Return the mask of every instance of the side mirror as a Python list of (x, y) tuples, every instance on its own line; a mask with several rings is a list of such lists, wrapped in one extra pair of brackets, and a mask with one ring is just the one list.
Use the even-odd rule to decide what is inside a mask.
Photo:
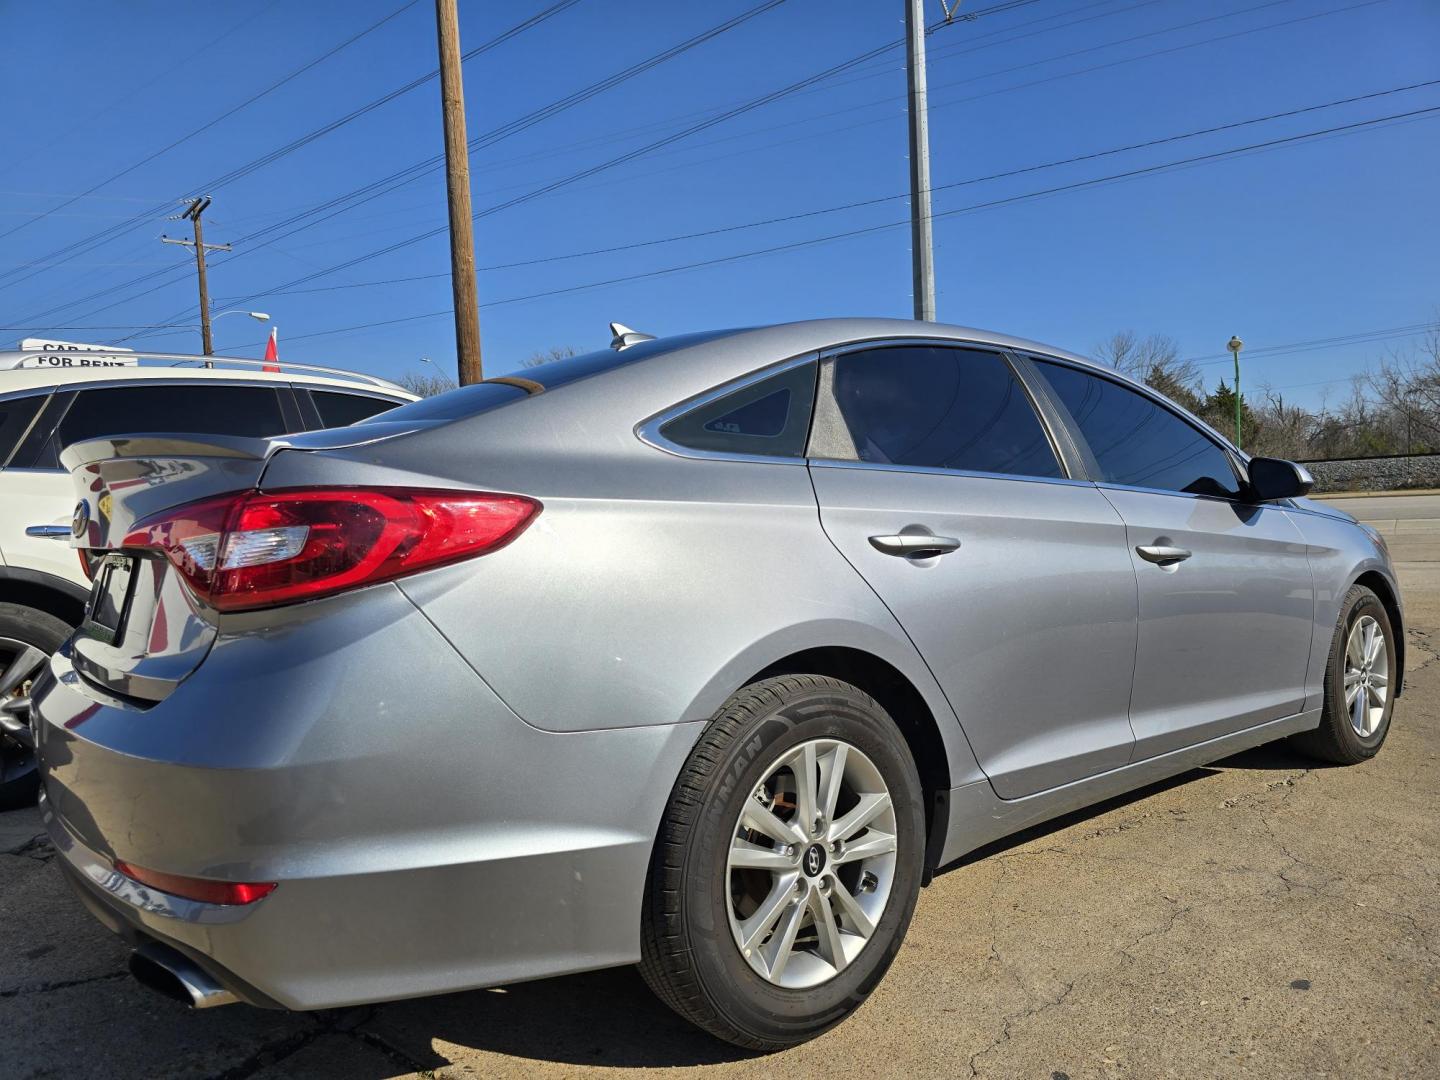
[(1250, 460), (1248, 466), (1250, 493), (1256, 502), (1266, 502), (1306, 496), (1312, 488), (1315, 480), (1303, 466), (1284, 459), (1257, 457)]

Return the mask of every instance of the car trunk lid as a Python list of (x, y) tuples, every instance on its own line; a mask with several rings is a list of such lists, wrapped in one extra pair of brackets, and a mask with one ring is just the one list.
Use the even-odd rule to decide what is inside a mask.
[(60, 460), (71, 472), (78, 499), (72, 526), (72, 545), (85, 552), (95, 577), (84, 620), (65, 647), (77, 672), (94, 685), (137, 703), (162, 700), (205, 658), (217, 634), (212, 611), (188, 589), (170, 561), (160, 551), (126, 548), (125, 539), (140, 521), (179, 505), (257, 486), (270, 453), (285, 440), (209, 435), (139, 435), (95, 439), (67, 447)]

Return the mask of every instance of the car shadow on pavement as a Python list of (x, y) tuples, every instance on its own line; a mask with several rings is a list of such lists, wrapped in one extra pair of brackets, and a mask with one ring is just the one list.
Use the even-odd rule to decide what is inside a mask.
[(1106, 800), (1040, 823), (976, 849), (940, 869), (939, 873), (947, 873), (1129, 805), (1144, 801), (1157, 794), (1227, 770), (1288, 771), (1331, 768), (1336, 767), (1305, 755), (1282, 740), (1256, 747)]
[(447, 1065), (446, 1044), (524, 1059), (565, 1064), (610, 1067), (672, 1067), (710, 1065), (760, 1056), (721, 1042), (691, 1026), (654, 998), (635, 968), (626, 967), (381, 1006), (360, 1026), (366, 1038), (379, 1041), (422, 1068), (439, 1070)]

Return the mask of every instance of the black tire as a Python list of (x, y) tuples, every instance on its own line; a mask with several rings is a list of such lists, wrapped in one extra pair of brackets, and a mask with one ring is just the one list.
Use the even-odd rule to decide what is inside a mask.
[[(921, 783), (905, 739), (882, 707), (859, 689), (829, 677), (789, 674), (752, 684), (735, 695), (710, 721), (675, 784), (652, 857), (643, 912), (641, 974), (658, 997), (680, 1015), (723, 1041), (752, 1050), (776, 1050), (807, 1041), (839, 1023), (863, 1003), (890, 966), (908, 928), (921, 882), (926, 834)], [(878, 770), (890, 794), (895, 815), (896, 859), (890, 894), (868, 943), (836, 976), (800, 991), (778, 986), (754, 971), (743, 957), (729, 926), (727, 856), (740, 812), (769, 769), (786, 750), (816, 738), (840, 740), (861, 751)]]
[[(15, 651), (6, 641), (18, 642), (38, 648), (52, 655), (71, 632), (71, 627), (61, 619), (42, 611), (13, 603), (0, 603), (0, 673), (6, 669)], [(0, 734), (0, 811), (33, 805), (38, 795), (39, 779), (32, 752)]]
[[(1397, 656), (1393, 628), (1388, 614), (1376, 594), (1367, 587), (1357, 584), (1348, 591), (1342, 602), (1327, 664), (1321, 724), (1314, 730), (1290, 737), (1292, 745), (1308, 755), (1323, 761), (1344, 765), (1358, 764), (1375, 756), (1387, 737), (1394, 708), (1397, 667)], [(1374, 618), (1383, 632), (1388, 674), (1390, 680), (1382, 717), (1368, 737), (1360, 735), (1352, 723), (1345, 702), (1345, 652), (1351, 629), (1364, 617)]]

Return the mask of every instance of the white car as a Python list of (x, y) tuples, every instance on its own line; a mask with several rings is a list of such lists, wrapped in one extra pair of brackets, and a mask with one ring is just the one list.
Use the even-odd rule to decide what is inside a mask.
[[(75, 498), (69, 476), (59, 465), (58, 454), (65, 445), (107, 434), (153, 431), (262, 436), (347, 425), (416, 398), (400, 387), (375, 377), (288, 363), (280, 373), (261, 371), (259, 362), (211, 358), (216, 367), (205, 367), (201, 358), (141, 354), (119, 366), (57, 366), (52, 355), (43, 366), (30, 366), (37, 356), (0, 352), (0, 701), (25, 695), (32, 674), (81, 620), (90, 590), (89, 569), (69, 543)], [(28, 797), (34, 783), (32, 755), (2, 733), (8, 717), (0, 714), (0, 806)]]

